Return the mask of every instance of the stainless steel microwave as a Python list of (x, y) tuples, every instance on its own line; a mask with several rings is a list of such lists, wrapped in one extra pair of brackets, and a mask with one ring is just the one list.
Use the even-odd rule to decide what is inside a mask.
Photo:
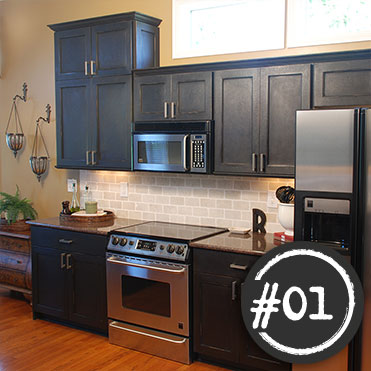
[(133, 169), (144, 171), (179, 172), (202, 173), (211, 173), (212, 132), (211, 127), (212, 123), (210, 121), (201, 123), (175, 123), (165, 124), (161, 123), (157, 124), (135, 124), (133, 135)]

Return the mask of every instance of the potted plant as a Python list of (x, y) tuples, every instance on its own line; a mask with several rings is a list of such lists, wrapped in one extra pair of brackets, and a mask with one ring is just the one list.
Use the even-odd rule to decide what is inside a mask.
[(276, 197), (280, 202), (278, 206), (278, 219), (280, 223), (285, 230), (284, 234), (288, 237), (293, 237), (294, 233), (294, 206), (295, 190), (290, 186), (280, 186), (276, 191)]
[(0, 192), (0, 196), (2, 196), (2, 199), (0, 199), (0, 213), (5, 214), (5, 219), (1, 219), (1, 229), (4, 230), (17, 232), (18, 231), (24, 231), (29, 229), (29, 226), (24, 222), (27, 220), (31, 220), (36, 218), (37, 214), (36, 210), (33, 208), (32, 203), (29, 199), (25, 198), (21, 199), (20, 197), (19, 188), (17, 185), (17, 189), (15, 195), (12, 195), (4, 192)]

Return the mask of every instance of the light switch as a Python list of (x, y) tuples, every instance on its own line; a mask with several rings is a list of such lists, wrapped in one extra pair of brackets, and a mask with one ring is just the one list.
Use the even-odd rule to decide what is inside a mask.
[(120, 197), (128, 197), (128, 183), (126, 182), (121, 182), (120, 185)]
[(277, 208), (278, 206), (278, 200), (275, 194), (275, 191), (270, 191), (268, 192), (267, 203), (267, 207), (272, 208)]

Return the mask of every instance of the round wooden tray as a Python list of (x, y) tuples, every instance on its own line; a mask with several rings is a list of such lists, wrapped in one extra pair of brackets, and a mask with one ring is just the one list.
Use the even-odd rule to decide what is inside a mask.
[(64, 214), (60, 214), (60, 221), (65, 222), (66, 222), (71, 225), (72, 224), (96, 225), (97, 225), (113, 223), (114, 219), (114, 213), (110, 211), (104, 210), (107, 213), (103, 215), (90, 216), (68, 215)]

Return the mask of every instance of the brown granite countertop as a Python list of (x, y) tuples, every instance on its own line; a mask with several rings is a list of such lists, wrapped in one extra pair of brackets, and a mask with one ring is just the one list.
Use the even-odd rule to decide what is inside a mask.
[(280, 241), (274, 241), (274, 235), (270, 233), (259, 233), (251, 232), (244, 235), (226, 232), (221, 234), (194, 242), (190, 244), (191, 247), (196, 248), (208, 249), (221, 251), (255, 255), (263, 255), (281, 243)]
[(39, 219), (26, 222), (31, 225), (47, 227), (74, 231), (88, 233), (106, 235), (112, 230), (133, 225), (145, 222), (143, 221), (134, 219), (124, 218), (115, 218), (111, 221), (107, 222), (103, 222), (98, 224), (73, 223), (63, 220), (58, 217), (51, 217), (53, 218)]

